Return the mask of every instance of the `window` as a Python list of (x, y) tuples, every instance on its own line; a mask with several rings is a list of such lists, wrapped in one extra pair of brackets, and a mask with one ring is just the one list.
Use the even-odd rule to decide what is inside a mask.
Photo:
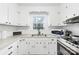
[(33, 16), (33, 29), (43, 29), (43, 26), (44, 16)]

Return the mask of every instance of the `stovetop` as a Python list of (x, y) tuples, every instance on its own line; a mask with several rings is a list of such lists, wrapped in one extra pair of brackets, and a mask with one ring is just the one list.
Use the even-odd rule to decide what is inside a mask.
[(71, 45), (77, 47), (75, 48), (79, 48), (79, 41), (73, 41), (72, 38), (63, 38), (66, 42), (67, 43)]
[(67, 43), (77, 48), (79, 48), (79, 42), (70, 40), (66, 40), (65, 38), (66, 42)]

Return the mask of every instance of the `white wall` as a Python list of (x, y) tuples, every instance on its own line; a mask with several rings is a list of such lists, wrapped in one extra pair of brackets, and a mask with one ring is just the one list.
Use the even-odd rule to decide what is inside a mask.
[[(67, 19), (77, 16), (79, 16), (79, 3), (64, 3), (66, 4), (61, 4), (60, 8), (62, 8), (60, 10), (61, 14), (60, 17), (61, 15), (61, 20), (64, 21)], [(67, 29), (73, 32), (74, 35), (79, 35), (79, 24), (68, 24), (66, 28), (64, 29)], [(74, 16), (74, 14), (75, 14), (75, 15)]]
[[(36, 11), (47, 11), (48, 13), (48, 24), (47, 28), (50, 24), (55, 25), (57, 25), (60, 21), (58, 14), (59, 9), (58, 11), (59, 7), (58, 6), (60, 5), (55, 5), (57, 6), (20, 6), (20, 12), (21, 10), (19, 20), (22, 24), (22, 20), (24, 24), (28, 24), (30, 27), (29, 31), (28, 32), (32, 31), (34, 33), (32, 30), (32, 24), (31, 21), (32, 23), (31, 14), (30, 16), (29, 12)], [(43, 32), (46, 30), (46, 31), (50, 31), (47, 29), (46, 28)], [(36, 30), (35, 32), (37, 33)], [(45, 31), (45, 33), (46, 33), (46, 32)]]
[[(25, 25), (29, 25), (31, 27), (28, 29), (24, 28), (26, 29), (22, 28), (23, 29), (19, 28), (21, 29), (19, 30), (16, 28), (10, 27), (8, 30), (7, 26), (5, 29), (4, 26), (2, 30), (2, 27), (0, 30), (6, 31), (4, 30), (6, 29), (8, 31), (12, 31), (10, 32), (14, 31), (23, 31), (23, 34), (35, 34), (38, 32), (36, 30), (32, 30), (32, 26), (30, 25), (32, 25), (31, 21), (32, 23), (31, 14), (30, 16), (29, 12), (34, 11), (47, 11), (48, 13), (48, 27), (50, 24), (54, 25), (58, 25), (62, 24), (62, 22), (71, 17), (75, 17), (72, 15), (75, 14), (75, 16), (79, 15), (79, 4), (75, 3), (77, 4), (73, 3), (75, 4), (71, 4), (67, 3), (68, 4), (64, 3), (63, 4), (55, 5), (48, 6), (46, 5), (47, 6), (43, 5), (45, 6), (41, 5), (32, 5), (34, 6), (30, 5), (32, 6), (27, 5), (29, 6), (23, 5), (19, 5), (19, 9), (17, 10), (21, 11), (19, 13), (18, 19), (18, 23), (21, 23)], [(48, 33), (46, 34), (50, 33), (50, 30), (49, 29), (42, 30), (43, 33)]]
[(74, 16), (78, 16), (79, 14), (79, 3), (64, 3), (60, 5), (60, 16), (62, 21), (64, 21), (69, 18), (74, 17), (73, 13), (74, 14), (76, 15)]

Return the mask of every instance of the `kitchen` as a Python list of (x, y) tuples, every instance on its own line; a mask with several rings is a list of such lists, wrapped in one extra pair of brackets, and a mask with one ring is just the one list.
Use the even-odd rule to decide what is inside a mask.
[(78, 9), (79, 3), (0, 3), (0, 55), (79, 55), (79, 7)]

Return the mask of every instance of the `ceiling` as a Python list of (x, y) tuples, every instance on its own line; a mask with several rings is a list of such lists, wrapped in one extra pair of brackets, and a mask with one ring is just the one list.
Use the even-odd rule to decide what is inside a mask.
[(61, 3), (18, 3), (19, 6), (57, 6), (61, 5)]

